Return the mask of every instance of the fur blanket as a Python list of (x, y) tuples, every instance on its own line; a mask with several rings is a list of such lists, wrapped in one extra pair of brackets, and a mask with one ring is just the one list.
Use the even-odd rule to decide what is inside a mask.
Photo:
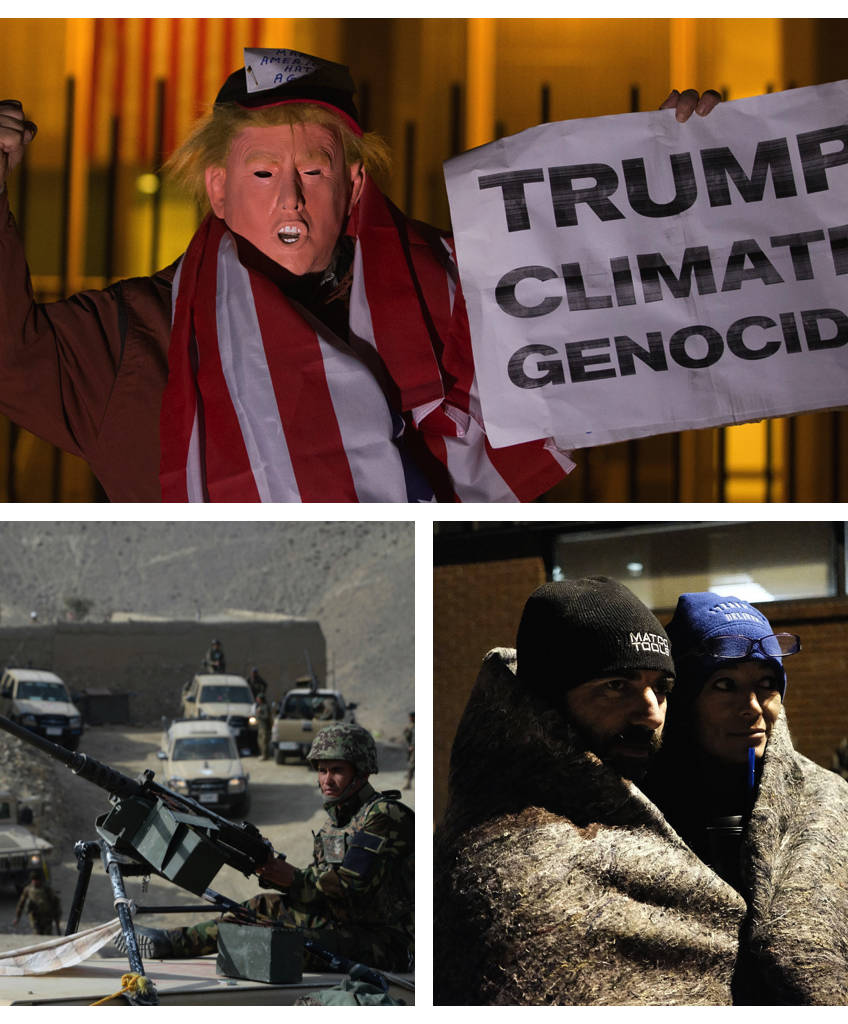
[(750, 905), (692, 852), (645, 794), (589, 753), (555, 710), (527, 693), (514, 676), (514, 651), (499, 648), (487, 656), (457, 732), (451, 763), (451, 800), (436, 834), (435, 897), (435, 1003), (444, 1005), (724, 1005), (743, 1003), (843, 1003), (847, 999), (845, 826), (848, 822), (848, 785), (794, 753), (784, 723), (770, 741), (758, 802), (747, 834), (743, 872), (752, 892)]
[(749, 894), (749, 913), (743, 929), (734, 987), (734, 1002), (743, 1005), (848, 1005), (848, 782), (794, 751), (783, 711), (768, 743), (756, 802), (745, 837), (742, 858), (742, 875)]

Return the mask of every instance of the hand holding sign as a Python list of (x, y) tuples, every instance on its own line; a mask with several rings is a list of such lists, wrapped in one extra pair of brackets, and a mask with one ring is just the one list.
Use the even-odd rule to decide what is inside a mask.
[(721, 100), (719, 93), (714, 90), (706, 90), (701, 97), (696, 90), (690, 89), (681, 93), (673, 89), (669, 96), (658, 109), (675, 109), (677, 122), (685, 123), (694, 112), (701, 116), (707, 116)]
[(9, 174), (22, 160), (25, 148), (32, 140), (37, 132), (37, 127), (33, 122), (25, 120), (21, 102), (15, 100), (2, 100), (0, 104), (0, 191), (5, 186), (5, 182)]

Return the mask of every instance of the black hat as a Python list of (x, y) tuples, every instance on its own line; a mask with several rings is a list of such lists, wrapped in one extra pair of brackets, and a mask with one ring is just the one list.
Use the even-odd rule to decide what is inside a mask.
[(329, 109), (340, 116), (358, 136), (363, 135), (353, 97), (356, 90), (347, 66), (297, 51), (286, 49), (244, 49), (245, 66), (229, 76), (216, 97), (216, 104), (234, 102), (245, 108), (255, 109), (287, 103), (312, 103)]
[(579, 580), (550, 583), (538, 588), (527, 600), (519, 627), (517, 641), (517, 674), (522, 681), (555, 703), (563, 692), (592, 679), (628, 669), (653, 669), (675, 675), (667, 634), (652, 612), (625, 586), (610, 578), (599, 576)]

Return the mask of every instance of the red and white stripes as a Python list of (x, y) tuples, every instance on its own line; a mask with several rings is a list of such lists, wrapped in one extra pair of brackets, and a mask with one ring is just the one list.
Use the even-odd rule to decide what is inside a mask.
[[(558, 481), (573, 465), (568, 455), (543, 441), (497, 450), (487, 442), (478, 397), (464, 301), (449, 254), (430, 244), (368, 181), (350, 229), (356, 231), (348, 342), (339, 339), (302, 305), (287, 297), (268, 278), (239, 262), (235, 241), (222, 220), (209, 216), (193, 238), (175, 279), (168, 385), (163, 400), (161, 424), (163, 498), (167, 501), (380, 502), (428, 501), (503, 502), (528, 501)], [(417, 452), (418, 469), (413, 471), (411, 452)], [(402, 459), (399, 442), (409, 449)]]

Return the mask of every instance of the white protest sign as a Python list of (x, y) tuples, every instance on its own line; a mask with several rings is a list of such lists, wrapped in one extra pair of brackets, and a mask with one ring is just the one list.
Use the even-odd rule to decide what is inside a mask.
[(707, 117), (679, 124), (670, 110), (547, 124), (463, 154), (445, 165), (459, 269), (467, 305), (484, 423), (495, 447), (553, 436), (562, 447), (581, 447), (678, 430), (722, 425), (848, 404), (848, 81), (721, 104)]

